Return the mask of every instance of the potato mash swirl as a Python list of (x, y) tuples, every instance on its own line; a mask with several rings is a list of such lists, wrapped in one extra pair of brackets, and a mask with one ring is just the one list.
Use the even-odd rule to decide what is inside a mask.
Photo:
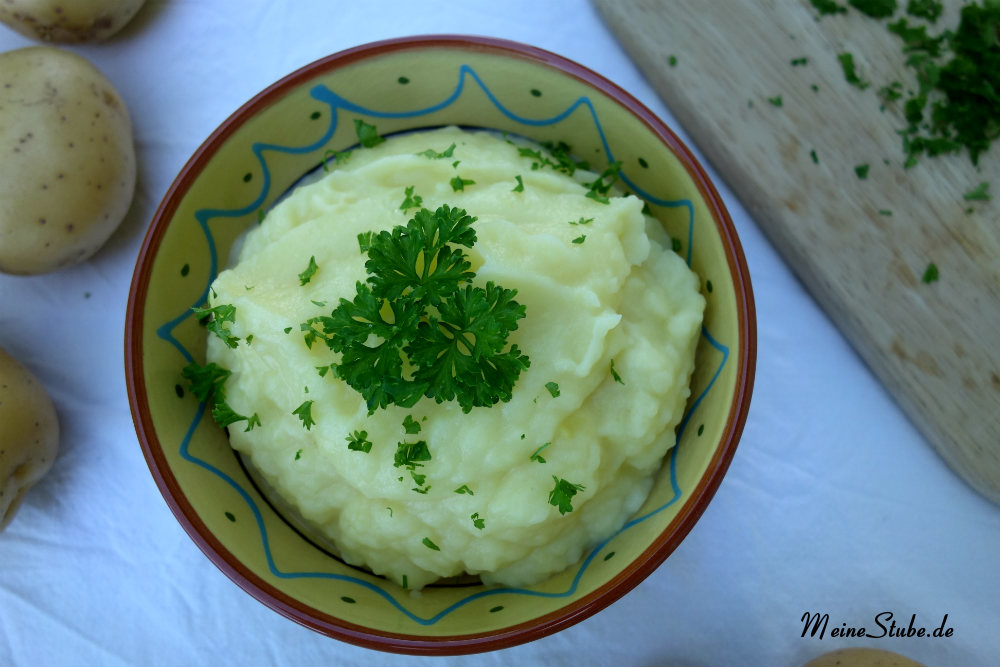
[[(675, 443), (675, 430), (685, 406), (704, 305), (697, 277), (672, 250), (660, 224), (642, 213), (643, 203), (633, 196), (615, 196), (605, 203), (586, 196), (593, 172), (561, 173), (497, 134), (448, 128), (396, 136), (374, 147), (358, 149), (317, 181), (297, 188), (247, 234), (234, 262), (213, 281), (210, 305), (231, 304), (235, 309), (229, 331), (240, 340), (233, 348), (210, 336), (207, 358), (232, 372), (225, 385), (228, 404), (238, 413), (260, 417), (253, 429), (230, 426), (231, 442), (305, 521), (329, 538), (344, 559), (412, 589), (461, 573), (480, 575), (484, 582), (520, 586), (537, 582), (578, 561), (587, 549), (616, 532), (643, 503), (666, 453)], [(478, 241), (467, 252), (477, 284), (491, 281), (513, 291), (526, 313), (508, 339), (531, 360), (515, 384), (511, 400), (464, 413), (457, 403), (423, 398), (407, 409), (394, 405), (370, 413), (364, 398), (327, 368), (338, 359), (325, 345), (305, 345), (300, 324), (353, 298), (367, 271), (357, 236), (406, 224), (416, 209), (401, 207), (415, 196), (430, 210), (446, 204), (474, 215)], [(397, 465), (399, 443), (425, 442), (430, 457), (411, 469)], [(549, 501), (559, 480), (573, 487), (570, 511)], [(371, 449), (351, 447), (351, 435), (364, 431)]]

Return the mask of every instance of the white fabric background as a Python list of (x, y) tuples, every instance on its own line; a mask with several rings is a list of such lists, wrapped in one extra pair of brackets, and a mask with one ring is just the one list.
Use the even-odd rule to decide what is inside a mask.
[[(619, 84), (674, 126), (671, 116), (586, 0), (508, 0), (504, 2), (273, 0), (150, 0), (132, 25), (111, 43), (72, 48), (96, 64), (123, 94), (133, 114), (140, 172), (132, 211), (109, 243), (89, 262), (56, 274), (29, 278), (0, 276), (0, 344), (38, 375), (54, 399), (63, 429), (61, 457), (0, 538), (0, 665), (421, 665), (797, 665), (824, 651), (851, 644), (890, 648), (930, 664), (980, 665), (1000, 662), (1000, 567), (1000, 510), (965, 487), (921, 437), (794, 277), (723, 182), (718, 184), (744, 244), (756, 296), (759, 331), (756, 388), (744, 436), (725, 480), (698, 525), (660, 569), (608, 610), (556, 635), (511, 650), (442, 660), (385, 654), (331, 640), (287, 620), (252, 599), (216, 569), (180, 528), (157, 490), (138, 446), (125, 393), (122, 342), (127, 295), (135, 258), (151, 215), (181, 166), (216, 126), (253, 94), (296, 68), (338, 50), (381, 38), (445, 32), (496, 36), (526, 42), (576, 60)], [(804, 611), (829, 612), (832, 625), (874, 626), (874, 614), (891, 610), (904, 624), (914, 612), (920, 625), (937, 626), (945, 613), (955, 635), (944, 639), (822, 640), (801, 636)], [(32, 44), (0, 26), (0, 51)]]

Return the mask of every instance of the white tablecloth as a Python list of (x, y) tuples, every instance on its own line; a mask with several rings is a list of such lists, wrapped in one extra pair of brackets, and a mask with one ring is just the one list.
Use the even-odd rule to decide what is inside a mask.
[[(135, 257), (155, 207), (188, 157), (221, 121), (263, 87), (310, 61), (348, 47), (383, 38), (430, 33), (481, 34), (525, 42), (574, 59), (623, 86), (686, 137), (586, 0), (508, 0), (504, 2), (272, 0), (149, 0), (131, 26), (109, 44), (73, 47), (112, 79), (132, 110), (139, 163), (139, 182), (132, 210), (109, 242), (90, 262), (58, 273), (34, 277), (0, 276), (0, 344), (38, 375), (53, 398), (62, 424), (61, 453), (50, 474), (31, 492), (15, 521), (0, 536), (0, 665), (417, 665), (797, 665), (826, 650), (853, 644), (889, 648), (930, 664), (996, 664), (1000, 659), (1000, 509), (971, 491), (922, 438), (791, 273), (735, 197), (717, 181), (745, 247), (756, 297), (759, 330), (756, 386), (746, 430), (727, 476), (700, 522), (665, 564), (624, 598), (575, 627), (518, 648), (461, 658), (435, 659), (385, 654), (331, 640), (287, 620), (249, 597), (212, 565), (177, 524), (149, 474), (132, 426), (123, 373), (124, 314)], [(898, 622), (937, 628), (946, 614), (952, 637), (848, 640), (802, 636), (804, 612), (830, 613), (830, 627), (863, 626), (876, 632), (875, 615), (891, 611)], [(0, 26), (0, 51), (26, 46), (33, 42)]]

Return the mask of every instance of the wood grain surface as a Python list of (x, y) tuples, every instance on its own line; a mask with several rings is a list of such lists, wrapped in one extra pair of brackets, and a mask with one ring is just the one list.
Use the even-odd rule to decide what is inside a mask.
[[(923, 159), (907, 170), (900, 131), (905, 126), (900, 102), (883, 106), (876, 90), (897, 80), (907, 89), (916, 88), (914, 71), (906, 66), (901, 41), (880, 22), (856, 11), (821, 17), (806, 0), (594, 0), (604, 19), (695, 144), (738, 197), (809, 290), (945, 461), (976, 490), (1000, 504), (1000, 145), (981, 155), (977, 168), (965, 154)], [(864, 90), (847, 82), (837, 54), (852, 53), (859, 77), (872, 84)], [(959, 2), (946, 2), (945, 14), (928, 30), (932, 34), (957, 25)], [(967, 201), (963, 195), (988, 182), (990, 201)], [(925, 284), (922, 277), (931, 262), (938, 267), (939, 280)], [(860, 178), (854, 168), (868, 164), (867, 178)]]

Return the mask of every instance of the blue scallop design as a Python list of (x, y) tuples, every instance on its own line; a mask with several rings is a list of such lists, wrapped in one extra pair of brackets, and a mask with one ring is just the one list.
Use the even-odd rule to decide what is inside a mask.
[[(588, 97), (582, 96), (557, 115), (543, 118), (531, 118), (514, 113), (493, 94), (472, 67), (463, 64), (458, 70), (458, 80), (455, 90), (439, 103), (427, 107), (401, 112), (389, 112), (360, 106), (319, 84), (310, 91), (312, 98), (329, 106), (330, 124), (317, 140), (305, 146), (289, 146), (261, 143), (252, 144), (252, 152), (261, 170), (262, 182), (259, 194), (249, 205), (236, 209), (199, 209), (195, 217), (204, 234), (210, 259), (209, 279), (191, 308), (204, 303), (218, 271), (217, 247), (209, 223), (219, 218), (239, 218), (252, 213), (263, 205), (270, 193), (271, 176), (266, 153), (305, 154), (322, 151), (337, 129), (340, 111), (378, 118), (407, 118), (424, 116), (446, 108), (461, 97), (469, 81), (476, 85), (502, 114), (521, 125), (539, 127), (554, 125), (580, 109), (589, 115), (599, 136), (607, 161), (613, 162), (615, 157), (593, 105)], [(660, 513), (678, 501), (683, 494), (676, 477), (676, 462), (681, 439), (690, 419), (715, 383), (729, 359), (729, 347), (715, 340), (703, 325), (702, 337), (721, 354), (721, 359), (709, 383), (696, 398), (678, 426), (677, 445), (671, 451), (669, 459), (670, 481), (675, 495), (665, 504), (631, 520), (616, 533), (592, 549), (581, 563), (570, 585), (562, 592), (546, 593), (523, 588), (501, 587), (477, 591), (429, 617), (415, 615), (383, 588), (358, 577), (319, 571), (285, 571), (275, 562), (262, 512), (249, 491), (241, 483), (190, 451), (191, 437), (206, 412), (204, 404), (199, 407), (180, 445), (179, 452), (183, 459), (212, 473), (236, 490), (250, 509), (258, 528), (269, 571), (276, 577), (288, 579), (306, 578), (336, 580), (358, 586), (373, 592), (410, 620), (421, 625), (432, 625), (464, 606), (478, 599), (499, 595), (515, 595), (548, 598), (571, 597), (576, 591), (580, 581), (598, 553), (619, 534)], [(686, 209), (688, 216), (688, 239), (686, 260), (690, 266), (694, 224), (694, 206), (689, 199), (670, 200), (658, 197), (640, 188), (622, 171), (619, 178), (633, 191), (647, 201), (660, 206)], [(157, 327), (157, 336), (175, 347), (188, 363), (194, 357), (173, 335), (174, 329), (193, 314), (189, 308)], [(324, 158), (318, 154), (317, 162)]]

